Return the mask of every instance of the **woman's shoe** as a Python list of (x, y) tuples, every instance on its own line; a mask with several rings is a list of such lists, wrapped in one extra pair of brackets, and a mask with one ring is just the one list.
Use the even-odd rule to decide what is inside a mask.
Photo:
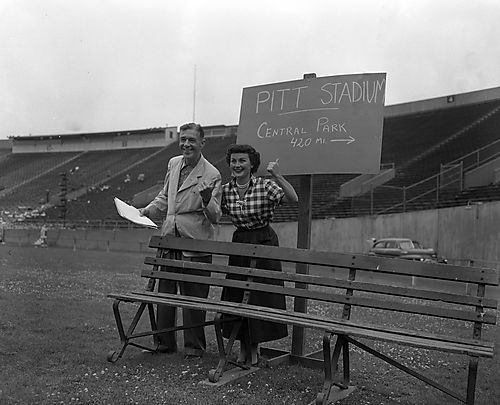
[(236, 361), (239, 364), (245, 364), (247, 359), (247, 354), (244, 346), (242, 345), (241, 349), (240, 347), (240, 352), (238, 357)]
[(240, 353), (237, 359), (237, 363), (240, 364), (245, 364), (249, 362), (251, 366), (257, 366), (259, 361), (258, 346), (257, 344), (251, 344), (250, 351), (250, 356), (248, 356), (245, 345), (242, 345), (240, 349)]
[(259, 359), (258, 348), (257, 344), (252, 344), (251, 347), (251, 365), (253, 366), (257, 366), (258, 364)]

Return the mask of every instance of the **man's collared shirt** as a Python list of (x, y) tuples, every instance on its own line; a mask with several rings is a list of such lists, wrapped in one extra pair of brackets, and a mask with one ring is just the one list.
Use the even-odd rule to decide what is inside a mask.
[(186, 179), (189, 175), (193, 169), (193, 166), (188, 166), (184, 160), (183, 163), (179, 173), (179, 179), (177, 187), (177, 190), (179, 190)]

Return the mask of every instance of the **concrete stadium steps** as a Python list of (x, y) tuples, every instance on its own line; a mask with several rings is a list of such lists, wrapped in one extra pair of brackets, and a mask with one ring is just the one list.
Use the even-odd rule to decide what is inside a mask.
[[(411, 200), (420, 195), (420, 197), (406, 204), (405, 209), (410, 210), (426, 209), (441, 204), (446, 204), (444, 200), (448, 194), (441, 191), (431, 191), (437, 187), (437, 180), (429, 178), (440, 173), (441, 165), (466, 155), (499, 139), (500, 117), (500, 101), (492, 102), (470, 107), (472, 113), (465, 113), (461, 107), (447, 118), (459, 118), (458, 113), (470, 120), (466, 131), (458, 131), (456, 135), (430, 148), (428, 153), (421, 153), (419, 159), (410, 164), (396, 165), (396, 176), (382, 187), (376, 188), (373, 194), (373, 203), (370, 194), (356, 197), (354, 201), (340, 201), (337, 206), (332, 206), (331, 216), (338, 216), (342, 213), (349, 212), (353, 215), (365, 214), (371, 212), (380, 213), (397, 212), (402, 209), (402, 206), (387, 211), (385, 210), (403, 201), (402, 192), (399, 201), (393, 199), (394, 192), (388, 192), (388, 187), (401, 188), (406, 187), (406, 199)], [(400, 149), (405, 150), (406, 145)], [(478, 114), (482, 114), (478, 119)]]
[[(178, 153), (178, 147), (176, 143), (164, 148), (148, 148), (150, 158), (145, 160), (139, 159), (143, 162), (133, 167), (130, 167), (137, 162), (139, 157), (134, 152), (126, 151), (123, 161), (127, 162), (127, 167), (119, 166), (110, 170), (109, 176), (104, 172), (99, 185), (89, 187), (87, 193), (67, 203), (67, 218), (76, 220), (113, 219), (119, 220), (112, 198), (117, 197), (125, 201), (130, 201), (133, 195), (163, 180), (168, 160)], [(55, 220), (61, 211), (56, 207), (47, 210), (47, 216)], [(138, 180), (139, 174), (145, 174), (142, 182)], [(125, 182), (126, 174), (130, 176), (130, 181)]]
[(465, 130), (454, 133), (447, 139), (428, 149), (428, 151), (417, 156), (410, 161), (396, 167), (396, 179), (393, 180), (393, 184), (399, 180), (401, 185), (401, 180), (407, 185), (431, 176), (439, 172), (441, 164), (445, 164), (466, 155), (499, 139), (500, 135), (499, 131), (500, 125), (500, 102), (498, 101), (494, 104), (488, 103), (487, 107), (491, 109), (481, 117), (473, 120), (473, 114), (463, 114), (471, 119), (470, 123), (464, 128)]
[[(482, 116), (472, 121), (457, 131), (453, 133), (445, 139), (412, 158), (401, 167), (411, 166), (420, 161), (425, 160), (429, 161), (428, 156), (437, 152), (440, 156), (440, 161), (445, 162), (453, 160), (458, 157), (462, 156), (473, 149), (477, 149), (490, 143), (498, 139), (497, 129), (500, 116), (500, 102), (497, 102), (496, 105), (491, 105), (492, 108)], [(479, 132), (482, 136), (476, 136)]]
[(420, 197), (414, 199), (415, 195), (408, 195), (406, 202), (403, 207), (403, 200), (400, 192), (393, 190), (374, 190), (373, 201), (371, 195), (364, 195), (360, 197), (345, 199), (341, 200), (328, 209), (324, 217), (347, 217), (363, 215), (375, 215), (424, 210), (464, 205), (471, 203), (492, 201), (496, 201), (500, 200), (500, 184), (469, 188), (463, 191), (450, 189), (446, 190), (440, 190), (438, 194), (434, 189), (426, 195), (416, 194)]
[(500, 200), (500, 184), (493, 184), (495, 185), (490, 185), (474, 187), (471, 187), (455, 195), (455, 202), (460, 202), (460, 204), (455, 205), (465, 205), (469, 202), (470, 203), (483, 202), (492, 201), (496, 201)]
[(0, 162), (0, 184), (6, 189), (13, 187), (37, 177), (42, 173), (50, 170), (77, 156), (80, 152), (65, 152), (61, 153), (34, 153), (14, 154), (10, 153), (3, 158)]
[(47, 193), (48, 191), (51, 203), (57, 203), (58, 199), (57, 196), (60, 190), (60, 172), (66, 172), (68, 181), (67, 188), (68, 194), (76, 190), (89, 188), (97, 182), (104, 180), (120, 170), (121, 168), (129, 166), (138, 160), (147, 156), (154, 152), (154, 148), (136, 149), (112, 151), (96, 151), (80, 153), (75, 158), (60, 166), (54, 171), (48, 172), (39, 177), (34, 181), (27, 183), (20, 187), (12, 193), (2, 198), (0, 201), (5, 204), (17, 204), (21, 203), (25, 205), (38, 206), (46, 202)]
[(398, 166), (402, 166), (415, 157), (443, 141), (472, 123), (487, 115), (500, 104), (498, 100), (484, 103), (457, 107), (412, 114), (384, 119), (382, 147), (382, 162), (387, 163), (393, 162)]
[[(77, 220), (92, 220), (99, 219), (120, 220), (115, 208), (113, 200), (115, 196), (130, 204), (134, 195), (163, 181), (167, 168), (168, 161), (174, 156), (180, 155), (178, 143), (173, 143), (160, 151), (150, 158), (127, 170), (121, 170), (120, 176), (111, 176), (108, 181), (96, 187), (91, 188), (86, 194), (68, 203), (67, 208), (67, 218)], [(228, 146), (236, 140), (235, 136), (221, 137), (207, 138), (206, 144), (203, 150), (205, 157), (212, 162), (219, 162), (221, 168), (226, 167), (225, 154)], [(56, 219), (59, 215), (59, 210), (55, 207), (47, 211), (48, 217)], [(138, 178), (139, 174), (144, 174), (144, 180), (139, 182)], [(129, 182), (124, 181), (127, 173), (131, 177)], [(114, 169), (113, 173), (119, 171)]]
[[(436, 181), (408, 188), (421, 180), (438, 174), (441, 165), (468, 154), (499, 139), (500, 117), (500, 100), (386, 118), (384, 122), (384, 132), (382, 144), (382, 163), (395, 163), (396, 177), (381, 187), (375, 188), (372, 201), (370, 193), (351, 199), (337, 199), (340, 185), (357, 175), (313, 175), (312, 217), (317, 218), (340, 217), (385, 212), (401, 212), (401, 207), (394, 206), (402, 201), (402, 186), (407, 188), (407, 200), (436, 187)], [(105, 151), (100, 158), (94, 157), (92, 161), (68, 165), (68, 170), (78, 165), (82, 167), (91, 166), (84, 171), (77, 171), (71, 178), (70, 188), (84, 186), (90, 189), (89, 193), (68, 204), (68, 219), (120, 219), (116, 214), (112, 200), (115, 195), (125, 201), (131, 201), (133, 195), (163, 181), (168, 160), (179, 153), (178, 144), (173, 144), (133, 167), (133, 162), (141, 161), (143, 155), (127, 152), (121, 157)], [(500, 199), (497, 185), (462, 191), (448, 189), (439, 191), (439, 201), (434, 191), (406, 204), (406, 211), (465, 204), (469, 201), (488, 201)], [(228, 146), (236, 141), (236, 136), (208, 138), (203, 153), (220, 171), (224, 182), (230, 180), (230, 172), (224, 158)], [(4, 176), (26, 167), (34, 168), (29, 160), (15, 161), (8, 155), (0, 159), (0, 184)], [(297, 205), (285, 204), (276, 211), (275, 221), (297, 220)], [(22, 187), (23, 191), (10, 204), (27, 201), (26, 195), (35, 191)], [(46, 179), (41, 177), (38, 186), (39, 198), (44, 197), (47, 186)], [(54, 186), (53, 191), (58, 192), (59, 170), (48, 177)], [(298, 176), (287, 176), (288, 180), (299, 190)], [(139, 173), (146, 174), (143, 183), (137, 180)], [(59, 213), (57, 209), (48, 211), (56, 219)], [(130, 182), (124, 182), (125, 173), (130, 175)], [(44, 154), (54, 159), (59, 154)], [(7, 206), (7, 201), (0, 200), (0, 204)], [(88, 184), (99, 184), (94, 189)]]

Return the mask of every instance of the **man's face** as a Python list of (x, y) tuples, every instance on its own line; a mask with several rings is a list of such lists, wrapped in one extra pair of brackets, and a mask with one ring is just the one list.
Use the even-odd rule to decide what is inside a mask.
[(201, 155), (201, 150), (205, 143), (205, 139), (200, 137), (197, 131), (193, 129), (189, 129), (181, 131), (179, 138), (179, 146), (182, 153), (185, 159), (188, 164), (196, 163)]

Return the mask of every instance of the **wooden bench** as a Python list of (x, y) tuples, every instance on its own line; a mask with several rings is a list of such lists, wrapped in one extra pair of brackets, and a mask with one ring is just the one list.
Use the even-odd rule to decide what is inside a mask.
[[(305, 328), (323, 331), (322, 351), (306, 355), (296, 348), (285, 355), (288, 360), (305, 364), (320, 363), (324, 370), (324, 386), (315, 403), (329, 403), (338, 392), (350, 390), (350, 350), (354, 346), (373, 355), (464, 403), (474, 404), (478, 364), (480, 357), (493, 358), (494, 346), (482, 338), (483, 325), (496, 325), (497, 300), (485, 297), (487, 286), (498, 287), (499, 280), (498, 271), (491, 269), (427, 263), (405, 260), (301, 249), (152, 236), (149, 247), (157, 249), (156, 257), (145, 257), (145, 264), (151, 267), (142, 271), (141, 276), (149, 279), (146, 291), (109, 294), (114, 300), (113, 308), (122, 345), (121, 351), (108, 354), (108, 360), (117, 361), (129, 344), (153, 351), (157, 348), (135, 343), (134, 339), (152, 335), (156, 344), (157, 331), (154, 313), (155, 304), (165, 304), (183, 308), (202, 309), (216, 315), (205, 324), (215, 326), (219, 355), (218, 367), (209, 373), (209, 380), (216, 383), (227, 368), (234, 339), (228, 339), (226, 345), (222, 336), (222, 324), (227, 318), (238, 319), (245, 317), (282, 323), (293, 326), (295, 335)], [(468, 356), (468, 375), (465, 393), (456, 392), (416, 370), (408, 367), (377, 348), (377, 343), (369, 345), (367, 341), (378, 341), (447, 353), (455, 353)], [(239, 303), (221, 301), (219, 294), (214, 298), (203, 299), (155, 292), (155, 281), (165, 279), (202, 283), (217, 287), (235, 287), (245, 290), (243, 301)], [(283, 272), (228, 266), (223, 258), (230, 255), (249, 256), (254, 267), (256, 258), (280, 259), (285, 267)], [(286, 311), (247, 304), (248, 295), (257, 290), (282, 294), (294, 300), (294, 306), (289, 303)], [(169, 250), (187, 250), (212, 253), (217, 260), (212, 264), (180, 261), (163, 258)], [(120, 302), (138, 303), (139, 307), (126, 333), (119, 308)], [(203, 269), (213, 272), (211, 277), (196, 276), (170, 271), (159, 271), (162, 265), (174, 270), (189, 269)], [(140, 318), (148, 309), (151, 329), (144, 332), (135, 332)], [(265, 284), (254, 281), (260, 277), (283, 280), (284, 286)], [(290, 271), (290, 263), (302, 269), (312, 266), (313, 275)], [(246, 281), (230, 280), (224, 277), (230, 273), (246, 276)], [(302, 312), (306, 299), (310, 309), (321, 308), (321, 311)], [(232, 334), (233, 338), (240, 323), (236, 322)], [(191, 325), (181, 325), (177, 329), (187, 328)]]

